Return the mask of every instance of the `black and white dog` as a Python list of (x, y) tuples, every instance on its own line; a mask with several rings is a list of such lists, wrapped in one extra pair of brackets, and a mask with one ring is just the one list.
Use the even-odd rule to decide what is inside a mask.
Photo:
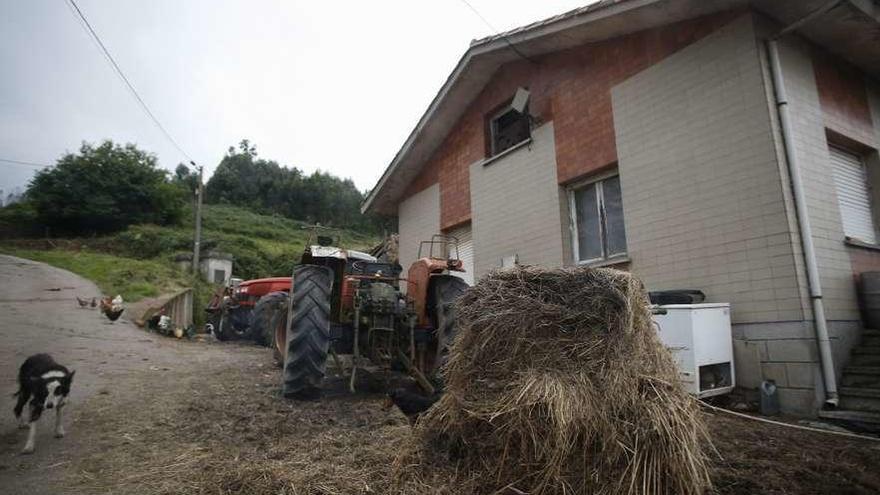
[[(36, 424), (45, 409), (55, 409), (56, 413), (55, 430), (55, 438), (62, 438), (65, 434), (62, 422), (62, 410), (66, 403), (75, 371), (70, 371), (65, 367), (59, 364), (48, 354), (36, 354), (26, 359), (20, 368), (18, 377), (19, 389), (15, 395), (19, 398), (13, 412), (20, 423), (20, 428), (29, 427), (29, 431), (27, 441), (22, 453), (28, 454), (33, 453), (35, 448)], [(29, 409), (23, 417), (24, 406), (29, 403)]]

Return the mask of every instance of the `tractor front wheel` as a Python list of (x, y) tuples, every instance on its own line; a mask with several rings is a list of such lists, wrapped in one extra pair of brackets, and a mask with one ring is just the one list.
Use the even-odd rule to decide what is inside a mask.
[(236, 306), (237, 307), (225, 308), (222, 310), (217, 324), (215, 327), (215, 335), (220, 341), (241, 340), (251, 340), (253, 335), (252, 329), (250, 325), (250, 310), (244, 307)]
[(220, 341), (227, 341), (235, 339), (235, 332), (231, 329), (232, 326), (229, 320), (229, 317), (226, 310), (221, 310), (215, 318), (214, 331), (215, 337)]
[(295, 269), (292, 279), (292, 285), (283, 364), (283, 395), (288, 398), (303, 399), (313, 399), (319, 397), (325, 372), (327, 356), (330, 344), (330, 301), (333, 282), (333, 272), (330, 268), (316, 265), (301, 265)]
[(256, 342), (271, 348), (275, 342), (275, 326), (278, 321), (279, 316), (283, 313), (285, 317), (282, 323), (286, 324), (286, 313), (288, 302), (288, 293), (283, 291), (279, 291), (269, 293), (261, 297), (257, 302), (252, 313), (251, 328), (251, 332)]

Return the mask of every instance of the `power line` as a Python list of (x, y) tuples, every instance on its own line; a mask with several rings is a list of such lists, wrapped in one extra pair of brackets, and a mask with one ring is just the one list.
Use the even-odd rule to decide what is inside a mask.
[(74, 0), (67, 0), (82, 21), (90, 36), (97, 42), (98, 46), (116, 73), (122, 80), (147, 115), (157, 127), (181, 154), (191, 161), (193, 160), (183, 149), (158, 120), (125, 75), (100, 38)]
[(487, 27), (494, 32), (496, 36), (500, 36), (517, 55), (526, 60), (534, 64), (537, 64), (537, 62), (524, 54), (512, 43), (508, 37), (497, 29), (467, 0), (461, 0), (476, 16), (480, 18)]
[(17, 160), (2, 158), (0, 158), (0, 162), (4, 162), (14, 164), (31, 167), (36, 168), (41, 168), (50, 167), (53, 165)]

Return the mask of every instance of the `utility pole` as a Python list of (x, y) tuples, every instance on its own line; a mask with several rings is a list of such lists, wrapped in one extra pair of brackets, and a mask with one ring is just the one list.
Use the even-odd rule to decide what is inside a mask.
[(195, 228), (192, 264), (192, 269), (194, 274), (198, 275), (199, 271), (200, 255), (201, 220), (201, 210), (203, 198), (203, 166), (198, 166), (192, 161), (190, 161), (191, 165), (198, 170), (198, 183), (195, 190), (196, 200)]

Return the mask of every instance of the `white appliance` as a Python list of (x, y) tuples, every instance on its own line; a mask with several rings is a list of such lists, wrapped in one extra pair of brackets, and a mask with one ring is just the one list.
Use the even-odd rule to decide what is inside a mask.
[(682, 381), (688, 392), (700, 398), (721, 395), (729, 392), (735, 387), (733, 353), (729, 303), (703, 303), (699, 304), (666, 305), (656, 306), (654, 318), (661, 341), (670, 349), (677, 363)]

